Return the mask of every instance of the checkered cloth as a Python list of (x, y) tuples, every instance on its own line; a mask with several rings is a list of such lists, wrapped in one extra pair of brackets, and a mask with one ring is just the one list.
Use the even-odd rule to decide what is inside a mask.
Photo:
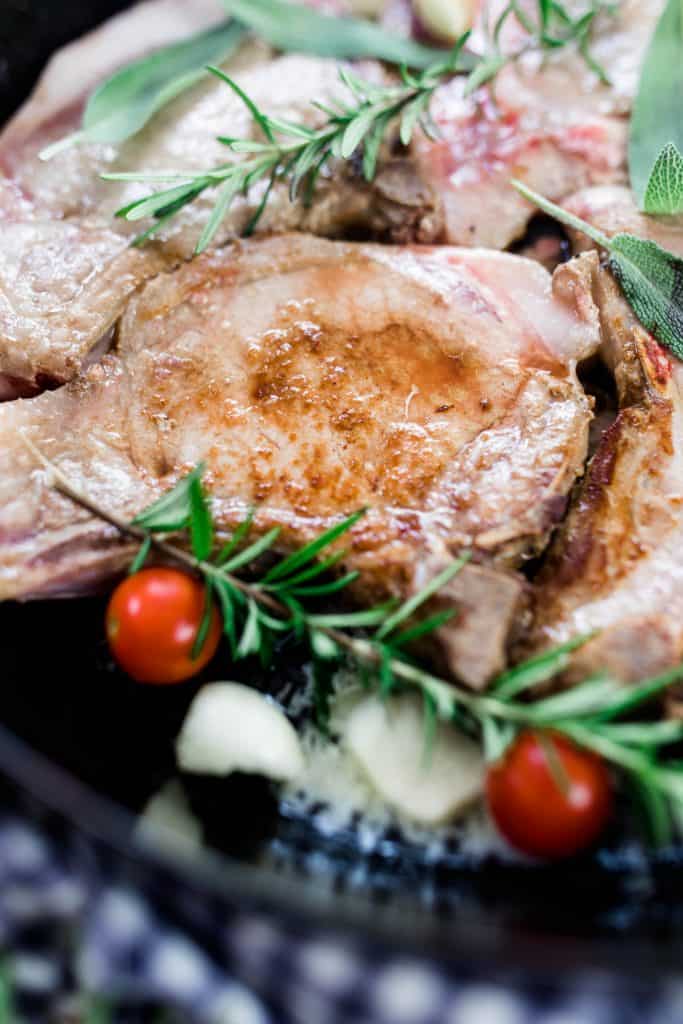
[[(528, 977), (477, 977), (467, 969), (440, 968), (358, 940), (353, 942), (332, 933), (284, 925), (267, 916), (239, 911), (214, 913), (196, 897), (195, 911), (203, 918), (203, 937), (196, 944), (160, 906), (129, 881), (111, 881), (111, 872), (83, 846), (76, 852), (21, 817), (0, 817), (0, 944), (5, 989), (11, 989), (15, 1018), (0, 1013), (1, 1022), (66, 1021), (179, 1022), (202, 1024), (679, 1024), (683, 1019), (683, 980), (653, 992), (630, 981), (599, 975), (539, 981)], [(95, 1015), (96, 1002), (82, 993), (94, 993), (111, 1016)]]

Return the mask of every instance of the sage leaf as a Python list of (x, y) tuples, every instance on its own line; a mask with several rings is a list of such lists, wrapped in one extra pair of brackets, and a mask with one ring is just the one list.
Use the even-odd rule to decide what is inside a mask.
[(426, 68), (437, 60), (444, 60), (449, 51), (429, 47), (390, 32), (378, 25), (366, 20), (350, 17), (337, 17), (282, 0), (221, 0), (229, 14), (279, 50), (309, 54), (337, 59), (373, 58), (417, 68)]
[(86, 142), (120, 144), (140, 131), (157, 111), (200, 80), (206, 73), (206, 65), (224, 62), (235, 52), (245, 36), (245, 28), (235, 21), (223, 21), (218, 25), (180, 42), (162, 49), (119, 70), (94, 91), (87, 102), (80, 131), (44, 149), (40, 155), (42, 160), (47, 160), (72, 144)]
[(596, 228), (529, 189), (519, 181), (512, 181), (513, 185), (522, 195), (541, 209), (561, 222), (588, 235), (609, 254), (609, 265), (627, 301), (644, 327), (679, 359), (683, 359), (683, 260), (650, 240), (645, 240), (626, 233), (620, 233), (610, 238)]
[(644, 208), (644, 201), (652, 169), (659, 154), (671, 142), (683, 153), (683, 120), (680, 107), (683, 94), (683, 5), (680, 0), (668, 0), (656, 28), (645, 57), (641, 72), (638, 91), (630, 124), (629, 165), (631, 184), (640, 208)]
[(611, 239), (610, 252), (610, 266), (628, 302), (645, 328), (656, 337), (658, 341), (673, 352), (679, 359), (683, 359), (683, 261), (651, 240), (643, 240), (628, 234), (620, 234)]
[(652, 215), (675, 215), (683, 212), (683, 156), (674, 143), (668, 143), (659, 155), (652, 170), (648, 183), (643, 206), (645, 213)]

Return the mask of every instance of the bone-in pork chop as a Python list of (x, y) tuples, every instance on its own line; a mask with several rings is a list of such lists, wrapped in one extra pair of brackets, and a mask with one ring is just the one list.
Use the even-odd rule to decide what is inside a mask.
[(596, 312), (588, 286), (595, 258), (592, 253), (550, 275), (539, 264), (514, 256), (474, 250), (399, 248), (326, 242), (301, 235), (238, 245), (161, 275), (132, 300), (119, 329), (118, 350), (61, 390), (0, 407), (0, 598), (21, 598), (83, 590), (121, 570), (131, 552), (112, 531), (52, 491), (18, 436), (21, 430), (97, 501), (131, 517), (202, 459), (206, 461), (217, 522), (227, 531), (256, 504), (256, 530), (281, 525), (283, 548), (300, 543), (362, 505), (371, 509), (354, 530), (347, 563), (361, 570), (363, 595), (409, 594), (456, 553), (471, 548), (475, 563), (454, 581), (451, 593), (463, 610), (448, 643), (454, 669), (472, 685), (481, 685), (503, 664), (506, 636), (520, 599), (522, 584), (509, 570), (544, 544), (585, 457), (591, 406), (575, 377), (575, 364), (596, 349), (599, 340)]
[[(530, 648), (534, 649), (597, 630), (601, 632), (576, 655), (575, 675), (604, 667), (626, 680), (636, 680), (680, 662), (683, 657), (683, 367), (638, 322), (608, 271), (602, 269), (596, 277), (595, 295), (601, 311), (605, 337), (604, 358), (615, 375), (620, 409), (615, 421), (604, 434), (567, 519), (553, 545), (538, 588), (536, 621)], [(639, 214), (627, 189), (588, 189), (566, 205), (610, 235), (623, 229), (652, 239), (683, 256), (683, 231), (680, 218), (646, 218)], [(576, 239), (580, 248), (590, 244), (583, 234)]]
[[(43, 147), (77, 128), (86, 94), (116, 65), (138, 56), (152, 38), (161, 44), (188, 31), (188, 6), (177, 0), (148, 0), (55, 58), (30, 101), (0, 137), (0, 225), (0, 383), (7, 396), (70, 379), (117, 318), (134, 288), (160, 270), (190, 256), (215, 199), (207, 194), (181, 212), (160, 235), (160, 241), (138, 253), (127, 249), (132, 226), (112, 217), (116, 209), (143, 193), (140, 185), (101, 182), (103, 171), (203, 169), (225, 161), (227, 150), (216, 141), (216, 135), (250, 136), (255, 129), (245, 108), (224, 84), (211, 78), (168, 106), (134, 139), (119, 146), (90, 145), (65, 151), (46, 164), (37, 157)], [(312, 208), (290, 203), (284, 182), (275, 187), (260, 225), (264, 232), (302, 230), (329, 237), (360, 229), (383, 239), (505, 247), (521, 233), (533, 211), (508, 184), (514, 174), (552, 198), (560, 198), (589, 183), (622, 179), (625, 149), (625, 123), (642, 51), (661, 4), (624, 0), (615, 19), (605, 19), (593, 43), (595, 54), (609, 67), (613, 84), (605, 87), (570, 48), (538, 67), (532, 60), (505, 69), (496, 82), (495, 103), (486, 88), (464, 101), (461, 80), (441, 88), (434, 99), (434, 113), (443, 138), (435, 143), (419, 135), (410, 151), (396, 156), (388, 145), (372, 188), (364, 183), (354, 164), (340, 164), (321, 179)], [(342, 92), (335, 63), (290, 54), (271, 61), (265, 47), (249, 43), (229, 67), (240, 84), (268, 113), (314, 123), (323, 116), (310, 102), (328, 103)], [(218, 246), (242, 230), (261, 200), (261, 185), (236, 203), (215, 240)], [(216, 14), (212, 4), (200, 4), (195, 30)], [(164, 36), (150, 35), (149, 21), (167, 25)], [(372, 78), (386, 73), (366, 63), (359, 70)]]

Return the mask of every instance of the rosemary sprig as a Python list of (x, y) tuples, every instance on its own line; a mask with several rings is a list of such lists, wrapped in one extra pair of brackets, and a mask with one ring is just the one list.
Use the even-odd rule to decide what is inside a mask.
[(362, 80), (346, 68), (339, 68), (340, 78), (351, 94), (352, 103), (328, 106), (318, 103), (312, 104), (326, 114), (326, 122), (316, 130), (303, 124), (270, 117), (221, 69), (210, 66), (209, 71), (231, 88), (247, 108), (261, 132), (262, 140), (248, 140), (222, 136), (217, 140), (234, 153), (246, 158), (201, 172), (111, 173), (102, 176), (107, 181), (134, 181), (144, 183), (179, 183), (133, 202), (117, 211), (117, 216), (133, 222), (153, 217), (154, 224), (134, 240), (137, 245), (152, 236), (185, 206), (209, 189), (219, 188), (216, 203), (197, 245), (196, 252), (200, 253), (207, 248), (232, 204), (239, 195), (246, 195), (257, 182), (266, 182), (259, 206), (244, 230), (245, 235), (251, 234), (263, 213), (275, 181), (285, 179), (289, 181), (289, 196), (293, 203), (303, 191), (305, 202), (310, 202), (320, 174), (332, 159), (350, 160), (361, 147), (364, 178), (370, 182), (375, 176), (380, 147), (390, 124), (399, 119), (401, 142), (408, 146), (418, 125), (433, 137), (436, 131), (429, 117), (429, 104), (435, 89), (455, 72), (467, 38), (467, 33), (459, 41), (448, 58), (419, 73), (412, 73), (405, 67), (401, 69), (401, 85), (379, 86)]
[[(144, 243), (203, 193), (217, 188), (217, 199), (196, 247), (197, 254), (207, 249), (235, 200), (260, 183), (262, 190), (260, 202), (242, 233), (252, 234), (266, 207), (276, 181), (287, 180), (292, 203), (302, 194), (306, 204), (310, 204), (320, 175), (333, 159), (347, 161), (362, 153), (363, 178), (371, 182), (376, 174), (379, 152), (391, 126), (398, 122), (400, 143), (408, 147), (417, 127), (433, 138), (438, 134), (429, 112), (432, 96), (439, 86), (457, 74), (466, 74), (465, 95), (490, 82), (504, 66), (530, 51), (546, 52), (576, 43), (588, 64), (606, 81), (606, 75), (590, 55), (589, 44), (594, 21), (600, 11), (616, 7), (601, 0), (594, 0), (586, 14), (573, 19), (562, 4), (548, 0), (539, 0), (536, 18), (527, 15), (516, 0), (511, 0), (488, 33), (489, 49), (472, 68), (472, 55), (465, 48), (470, 32), (463, 34), (447, 59), (435, 62), (419, 73), (402, 66), (399, 85), (379, 86), (363, 80), (344, 67), (339, 69), (340, 78), (351, 94), (349, 103), (312, 104), (327, 116), (320, 128), (310, 128), (302, 123), (270, 117), (227, 74), (214, 66), (207, 69), (229, 86), (246, 106), (263, 136), (257, 140), (221, 136), (217, 140), (242, 159), (198, 172), (120, 172), (103, 175), (104, 180), (170, 186), (137, 200), (118, 210), (116, 215), (133, 223), (152, 217), (153, 224), (134, 239), (136, 246)], [(529, 35), (517, 52), (506, 55), (501, 49), (501, 32), (510, 18), (515, 18)]]
[[(486, 51), (480, 63), (472, 72), (467, 83), (466, 92), (470, 92), (493, 79), (506, 65), (516, 61), (529, 52), (546, 53), (576, 45), (585, 62), (604, 84), (610, 84), (607, 72), (594, 57), (591, 51), (591, 39), (596, 20), (601, 13), (614, 14), (619, 4), (610, 0), (593, 0), (582, 14), (574, 17), (567, 6), (554, 0), (537, 0), (534, 11), (524, 7), (519, 0), (510, 0), (492, 25), (489, 20), (485, 23)], [(517, 50), (509, 53), (504, 52), (501, 43), (503, 31), (511, 21), (516, 21), (526, 34), (524, 41)]]
[[(683, 740), (683, 721), (632, 721), (632, 713), (650, 704), (683, 677), (683, 665), (629, 688), (606, 674), (596, 674), (574, 688), (533, 700), (535, 687), (553, 680), (567, 668), (573, 653), (591, 637), (582, 636), (522, 663), (497, 677), (486, 694), (477, 694), (426, 670), (406, 653), (406, 645), (442, 626), (452, 613), (439, 613), (415, 623), (414, 615), (466, 564), (467, 555), (453, 562), (423, 590), (400, 606), (392, 602), (352, 612), (322, 613), (306, 607), (307, 600), (337, 594), (359, 577), (355, 572), (329, 582), (329, 571), (343, 559), (344, 551), (330, 552), (330, 547), (347, 533), (363, 515), (362, 509), (263, 571), (257, 571), (258, 559), (272, 551), (280, 533), (277, 527), (248, 544), (251, 515), (236, 529), (230, 541), (216, 553), (210, 503), (202, 485), (202, 465), (180, 481), (178, 485), (130, 523), (102, 507), (76, 488), (35, 446), (25, 434), (19, 436), (49, 474), (53, 488), (143, 547), (134, 565), (139, 569), (151, 550), (201, 576), (207, 585), (207, 619), (214, 596), (222, 608), (224, 629), (234, 660), (256, 655), (270, 665), (276, 638), (290, 636), (307, 644), (314, 662), (314, 701), (323, 723), (329, 705), (331, 672), (347, 659), (358, 668), (364, 681), (386, 697), (404, 688), (416, 690), (424, 699), (427, 724), (439, 718), (481, 739), (488, 759), (497, 759), (521, 728), (563, 733), (576, 743), (600, 755), (630, 781), (648, 815), (651, 837), (660, 844), (671, 840), (677, 821), (683, 821), (683, 762), (662, 759), (662, 750)], [(159, 534), (184, 532), (189, 536), (190, 549), (160, 538)], [(247, 568), (251, 570), (247, 579), (235, 574)]]

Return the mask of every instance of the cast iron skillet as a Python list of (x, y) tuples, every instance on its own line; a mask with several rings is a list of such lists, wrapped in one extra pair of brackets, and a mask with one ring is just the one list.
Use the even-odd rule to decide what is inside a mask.
[[(331, 836), (318, 828), (319, 807), (298, 818), (281, 814), (268, 790), (256, 780), (240, 777), (228, 784), (199, 778), (187, 783), (188, 795), (205, 822), (207, 843), (217, 852), (187, 855), (132, 838), (133, 814), (173, 771), (173, 739), (198, 683), (171, 689), (139, 688), (114, 671), (103, 643), (102, 599), (0, 606), (3, 666), (0, 744), (1, 802), (35, 818), (68, 849), (88, 849), (107, 873), (132, 877), (139, 886), (159, 896), (168, 912), (203, 940), (201, 907), (228, 914), (236, 909), (260, 908), (289, 927), (351, 929), (355, 935), (465, 963), (478, 970), (529, 968), (540, 974), (591, 967), (652, 977), (679, 971), (683, 950), (682, 853), (674, 849), (653, 859), (615, 833), (600, 851), (558, 868), (513, 866), (492, 859), (474, 864), (455, 847), (430, 860), (397, 832), (388, 831), (369, 851), (363, 848), (353, 827)], [(126, 5), (109, 0), (61, 0), (58, 16), (50, 0), (6, 0), (0, 25), (0, 115), (4, 120), (25, 96), (51, 51)], [(290, 654), (269, 677), (250, 664), (240, 670), (265, 689), (301, 682), (301, 668)], [(206, 671), (206, 678), (225, 678), (225, 652)]]

